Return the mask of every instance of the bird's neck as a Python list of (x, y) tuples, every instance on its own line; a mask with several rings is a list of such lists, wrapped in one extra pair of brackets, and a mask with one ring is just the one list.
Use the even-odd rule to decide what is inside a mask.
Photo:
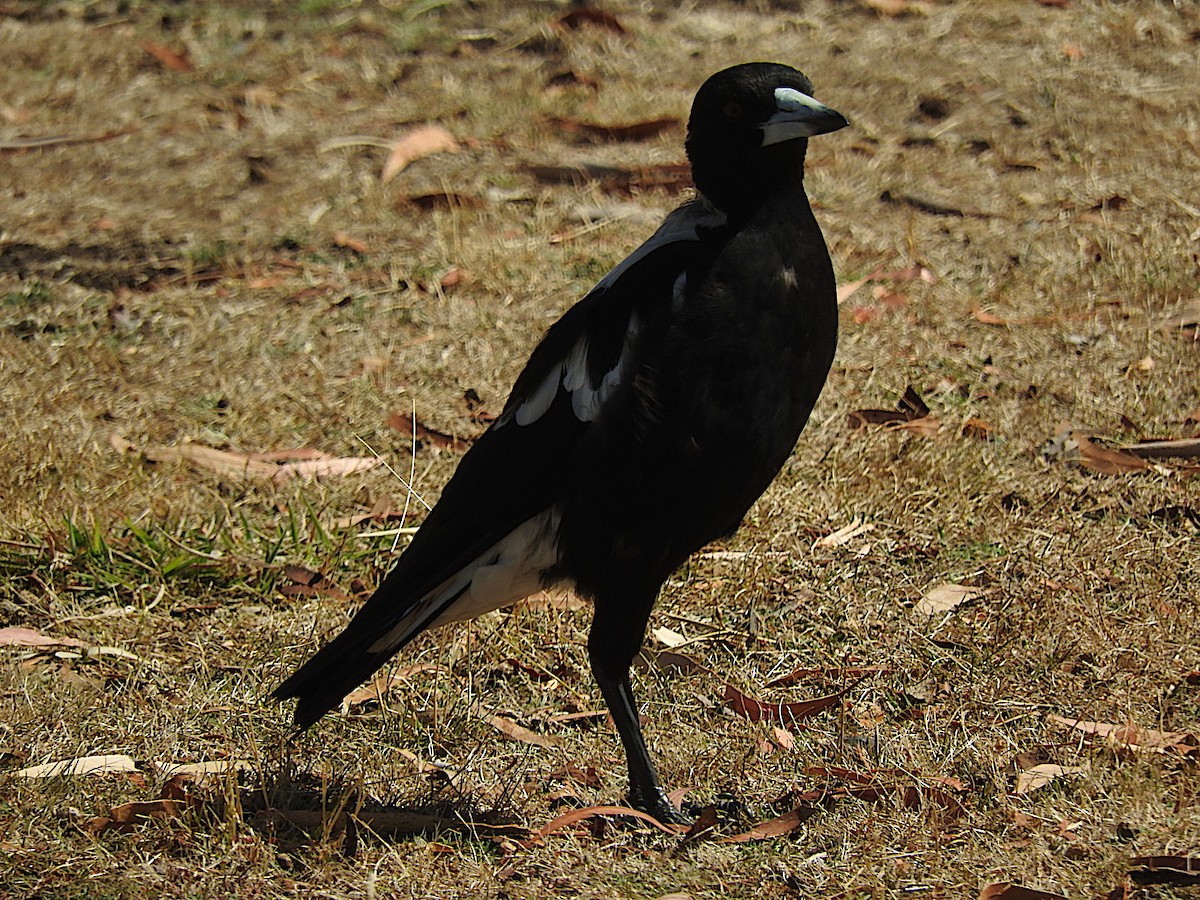
[(705, 183), (698, 172), (696, 180), (698, 190), (710, 203), (726, 215), (730, 225), (739, 229), (753, 219), (764, 209), (793, 208), (798, 212), (809, 208), (803, 180), (803, 168), (798, 167), (780, 171), (765, 179), (762, 172), (748, 172), (744, 178), (730, 178), (727, 172), (725, 177), (714, 183)]

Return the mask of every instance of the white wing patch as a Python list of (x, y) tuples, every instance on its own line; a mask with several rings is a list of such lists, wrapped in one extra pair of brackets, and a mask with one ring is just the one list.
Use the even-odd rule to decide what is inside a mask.
[(390, 653), (421, 629), (476, 617), (486, 612), (507, 606), (545, 587), (543, 575), (557, 563), (557, 535), (561, 514), (553, 507), (524, 522), (471, 563), (427, 594), (410, 613), (367, 649), (372, 654)]
[[(518, 425), (524, 426), (530, 424), (538, 419), (548, 410), (557, 394), (563, 370), (559, 367), (550, 371), (528, 399), (516, 407), (514, 417)], [(504, 424), (502, 419), (498, 424)]]
[[(589, 344), (586, 333), (579, 338), (559, 365), (552, 368), (543, 381), (509, 414), (497, 421), (497, 428), (512, 418), (521, 427), (535, 422), (551, 407), (560, 387), (570, 393), (573, 412), (580, 421), (590, 422), (595, 420), (604, 404), (629, 374), (632, 347), (640, 330), (640, 323), (634, 314), (628, 324), (623, 345), (615, 365), (596, 384), (592, 382), (588, 357)], [(727, 221), (726, 216), (700, 195), (696, 200), (681, 207), (669, 214), (655, 233), (601, 279), (588, 295), (609, 290), (635, 264), (657, 250), (671, 243), (700, 240), (700, 231), (722, 227)], [(681, 273), (673, 285), (672, 304), (677, 309), (681, 305), (686, 285), (686, 273)]]

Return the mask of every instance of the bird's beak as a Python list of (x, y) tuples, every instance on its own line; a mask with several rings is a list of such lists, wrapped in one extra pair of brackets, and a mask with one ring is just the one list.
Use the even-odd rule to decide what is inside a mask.
[(849, 122), (843, 115), (805, 94), (792, 88), (780, 87), (774, 91), (777, 111), (760, 126), (763, 133), (762, 146), (767, 146), (792, 140), (832, 132), (847, 126)]

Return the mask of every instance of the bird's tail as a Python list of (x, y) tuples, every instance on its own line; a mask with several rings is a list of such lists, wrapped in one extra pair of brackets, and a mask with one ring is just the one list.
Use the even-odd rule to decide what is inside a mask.
[(459, 599), (470, 587), (473, 570), (468, 569), (437, 590), (422, 598), (397, 620), (381, 624), (378, 612), (397, 605), (390, 595), (395, 591), (390, 578), (384, 581), (344, 631), (322, 648), (272, 693), (276, 700), (298, 699), (294, 713), (294, 724), (303, 730), (338, 706), (346, 695), (373, 674), (436, 619), (439, 612)]
[(555, 538), (559, 516), (550, 510), (527, 520), (466, 565), (450, 570), (448, 577), (443, 566), (433, 578), (411, 578), (411, 572), (401, 564), (391, 572), (342, 633), (332, 640), (272, 693), (277, 700), (296, 698), (295, 725), (304, 729), (340, 704), (343, 698), (427, 628), (473, 617), (509, 604), (545, 586), (545, 577), (557, 559)]

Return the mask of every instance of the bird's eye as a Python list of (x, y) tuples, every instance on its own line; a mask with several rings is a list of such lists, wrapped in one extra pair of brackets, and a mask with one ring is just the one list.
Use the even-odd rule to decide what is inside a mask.
[(741, 119), (745, 113), (744, 107), (739, 103), (735, 101), (727, 101), (724, 106), (723, 110), (726, 116), (731, 119)]

